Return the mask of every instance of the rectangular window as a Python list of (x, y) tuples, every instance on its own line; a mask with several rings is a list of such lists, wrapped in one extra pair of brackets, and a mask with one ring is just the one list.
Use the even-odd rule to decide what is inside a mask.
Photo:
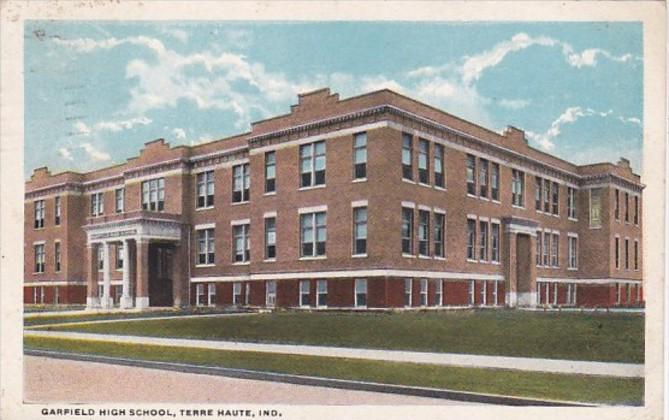
[(434, 280), (435, 298), (435, 306), (443, 306), (443, 280), (441, 279), (436, 279), (438, 280)]
[(196, 178), (197, 186), (197, 199), (196, 208), (203, 208), (210, 207), (214, 205), (214, 170), (208, 171), (197, 174)]
[(214, 249), (215, 251), (214, 244), (214, 229), (203, 229), (197, 231), (197, 236), (198, 244), (197, 248), (198, 252), (196, 265), (201, 265), (214, 264)]
[(45, 244), (39, 244), (34, 246), (34, 251), (35, 255), (34, 259), (35, 271), (37, 273), (41, 273), (45, 272)]
[(492, 221), (491, 226), (491, 261), (496, 263), (500, 262), (500, 254), (499, 250), (500, 240), (500, 224)]
[(299, 284), (300, 299), (299, 304), (301, 306), (310, 306), (310, 280), (301, 280)]
[(476, 183), (475, 178), (476, 164), (476, 160), (475, 156), (467, 154), (466, 157), (466, 171), (467, 193), (469, 195), (476, 195)]
[(61, 269), (61, 243), (59, 242), (55, 242), (54, 247), (54, 259), (55, 271), (60, 273)]
[(434, 257), (444, 257), (445, 255), (444, 244), (445, 246), (445, 237), (444, 233), (445, 223), (445, 215), (440, 213), (435, 213), (434, 216)]
[(615, 266), (616, 269), (620, 269), (620, 239), (619, 237), (615, 237), (614, 242)]
[(551, 266), (554, 267), (559, 267), (559, 234), (554, 233), (552, 234), (551, 247)]
[(34, 202), (34, 229), (44, 228), (45, 208), (45, 200), (39, 200)]
[(634, 199), (634, 224), (637, 225), (639, 224), (639, 196), (636, 196), (635, 194)]
[(621, 302), (621, 285), (620, 283), (616, 283), (616, 304), (620, 304)]
[(421, 279), (420, 280), (420, 306), (427, 306), (428, 296), (428, 279), (424, 278), (423, 278)]
[(625, 192), (625, 222), (627, 223), (630, 221), (629, 216), (629, 193)]
[(480, 159), (479, 164), (479, 193), (480, 197), (487, 198), (488, 196), (488, 192), (489, 162), (484, 159)]
[(216, 284), (210, 283), (207, 288), (207, 305), (210, 306), (215, 306), (217, 301), (216, 296)]
[(545, 179), (543, 180), (544, 188), (543, 186), (544, 208), (544, 212), (549, 213), (551, 212), (551, 183), (549, 180)]
[(475, 252), (476, 238), (476, 220), (472, 219), (467, 219), (467, 242), (466, 255), (468, 260), (475, 260), (476, 258)]
[(317, 286), (316, 295), (317, 293), (316, 302), (318, 307), (326, 307), (327, 305), (327, 280), (317, 280)]
[(124, 198), (125, 192), (124, 188), (120, 188), (115, 190), (115, 212), (118, 213), (122, 213), (124, 210)]
[(265, 220), (265, 260), (272, 260), (276, 258), (276, 217), (266, 217)]
[(266, 284), (266, 306), (271, 307), (275, 306), (276, 303), (277, 285), (276, 281), (271, 280), (273, 281), (267, 281)]
[(410, 278), (406, 278), (404, 282), (404, 306), (407, 307), (411, 307), (412, 305), (412, 279)]
[(91, 205), (90, 214), (94, 217), (102, 215), (104, 212), (104, 194), (101, 192), (91, 194)]
[(552, 196), (552, 214), (557, 215), (559, 215), (559, 184), (556, 182), (552, 182), (552, 190), (551, 188)]
[(142, 207), (144, 210), (157, 211), (164, 211), (165, 191), (165, 183), (164, 178), (159, 178), (142, 182)]
[(576, 219), (576, 191), (573, 187), (568, 187), (567, 206), (568, 214), (568, 218), (572, 219)]
[(418, 164), (419, 182), (425, 184), (429, 184), (429, 142), (424, 139), (419, 139)]
[(62, 197), (59, 196), (55, 197), (55, 210), (54, 214), (55, 218), (54, 222), (56, 226), (61, 224), (62, 205), (61, 207), (61, 198)]
[(475, 305), (475, 282), (474, 280), (470, 280), (468, 286), (468, 297), (470, 307)]
[(578, 238), (571, 236), (568, 239), (568, 246), (569, 268), (576, 269), (578, 266)]
[(244, 294), (244, 303), (245, 305), (249, 305), (250, 303), (251, 287), (251, 283), (245, 283)]
[(233, 203), (246, 202), (250, 200), (250, 174), (249, 163), (233, 166), (233, 186), (232, 201)]
[(479, 283), (481, 284), (480, 291), (480, 301), (481, 305), (487, 305), (487, 281), (483, 281)]
[(439, 144), (434, 144), (434, 185), (438, 187), (445, 188), (444, 165), (444, 147)]
[(362, 255), (366, 254), (367, 250), (366, 246), (367, 242), (367, 207), (357, 207), (353, 209), (353, 220), (354, 224), (353, 229), (353, 255)]
[(512, 205), (519, 207), (524, 207), (524, 172), (514, 169), (512, 171)]
[(550, 265), (549, 256), (550, 258), (550, 240), (551, 234), (547, 232), (543, 232), (543, 265), (547, 267), (551, 266)]
[(317, 212), (313, 213), (300, 214), (301, 242), (301, 257), (305, 257), (322, 256), (326, 255), (326, 241), (327, 237), (326, 216), (326, 212)]
[(300, 146), (300, 159), (301, 187), (309, 187), (325, 184), (326, 170), (326, 149), (325, 140)]
[(479, 221), (479, 260), (484, 261), (488, 260), (488, 221)]
[(367, 307), (367, 279), (355, 279), (355, 307)]
[(542, 231), (538, 230), (537, 229), (536, 233), (535, 260), (536, 266), (542, 266), (542, 245), (543, 247), (542, 240), (543, 238)]
[(499, 297), (498, 299), (499, 291), (499, 282), (495, 281), (493, 283), (493, 289), (492, 293), (493, 297), (493, 305), (496, 306), (499, 304)]
[(116, 264), (115, 268), (118, 270), (123, 269), (123, 266), (124, 262), (123, 257), (124, 249), (122, 244), (116, 246)]
[(233, 239), (234, 249), (233, 262), (246, 262), (250, 261), (250, 224), (241, 224), (239, 225), (233, 225)]
[(498, 163), (491, 163), (491, 199), (494, 201), (499, 201), (500, 197), (499, 196), (500, 174), (500, 168)]
[(353, 179), (365, 179), (367, 175), (366, 171), (367, 159), (367, 133), (359, 133), (355, 134), (353, 144)]
[(601, 227), (601, 188), (594, 188), (589, 190), (590, 194), (590, 228), (596, 228)]
[(197, 284), (196, 287), (196, 304), (197, 306), (201, 306), (205, 305), (204, 288), (205, 284)]
[(626, 238), (624, 242), (624, 255), (625, 265), (625, 269), (628, 270), (630, 269), (629, 248), (629, 239)]
[(60, 303), (59, 294), (59, 287), (55, 287), (53, 288), (54, 292), (54, 304), (58, 304)]
[(413, 254), (413, 209), (402, 207), (402, 225), (401, 229), (402, 243), (401, 242), (402, 249), (402, 253), (407, 254)]
[(270, 193), (276, 191), (276, 155), (274, 151), (270, 151), (265, 153), (265, 193)]
[(99, 248), (98, 246), (97, 258), (98, 256), (98, 270), (100, 270), (100, 271), (104, 269), (104, 249), (101, 245)]
[(634, 242), (634, 270), (639, 270), (639, 242), (640, 241), (636, 240)]
[(614, 212), (615, 218), (616, 220), (620, 220), (620, 192), (617, 188), (614, 191), (614, 202), (615, 200), (614, 207)]
[(429, 227), (430, 212), (423, 210), (419, 210), (418, 240), (419, 250), (418, 248), (419, 255), (425, 256), (429, 256), (429, 235), (430, 225)]
[(535, 209), (539, 211), (542, 211), (542, 205), (543, 187), (543, 183), (542, 178), (538, 177), (535, 177)]
[(243, 303), (242, 288), (242, 283), (240, 282), (234, 282), (233, 285), (233, 304), (236, 305), (240, 305)]
[(403, 178), (409, 180), (413, 180), (413, 172), (412, 161), (413, 157), (412, 148), (412, 144), (413, 140), (411, 135), (403, 132), (402, 155), (402, 170)]

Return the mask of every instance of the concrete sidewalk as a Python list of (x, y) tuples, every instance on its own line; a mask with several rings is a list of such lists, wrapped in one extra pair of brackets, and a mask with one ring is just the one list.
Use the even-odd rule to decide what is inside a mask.
[(257, 312), (230, 312), (228, 313), (198, 314), (168, 315), (162, 316), (153, 316), (130, 318), (115, 318), (95, 320), (78, 320), (66, 321), (55, 323), (51, 323), (37, 324), (23, 327), (25, 330), (45, 328), (46, 327), (54, 327), (78, 325), (83, 325), (109, 323), (143, 321), (150, 321), (170, 319), (196, 318), (225, 317), (229, 317), (255, 315)]
[(580, 361), (532, 358), (492, 356), (444, 353), (364, 349), (318, 346), (250, 343), (222, 341), (115, 335), (73, 332), (24, 330), (24, 337), (44, 337), (78, 339), (118, 343), (152, 345), (234, 351), (243, 351), (312, 356), (331, 357), (441, 365), (474, 368), (492, 368), (551, 373), (593, 375), (640, 378), (644, 376), (644, 364), (636, 364)]

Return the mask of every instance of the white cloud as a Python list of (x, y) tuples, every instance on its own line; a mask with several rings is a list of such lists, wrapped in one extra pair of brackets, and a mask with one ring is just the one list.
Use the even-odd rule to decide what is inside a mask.
[(626, 54), (619, 56), (614, 55), (608, 51), (598, 48), (586, 49), (580, 53), (574, 52), (572, 46), (563, 42), (563, 52), (569, 64), (578, 68), (589, 66), (587, 67), (592, 67), (596, 65), (598, 56), (603, 56), (612, 61), (621, 62), (623, 63), (632, 60), (634, 57), (630, 54)]
[(72, 161), (74, 160), (73, 156), (71, 152), (68, 148), (62, 147), (58, 149), (58, 154), (63, 158), (67, 160)]
[(89, 38), (65, 39), (56, 37), (51, 39), (56, 44), (71, 48), (80, 53), (89, 53), (101, 49), (110, 49), (127, 44), (142, 46), (149, 48), (159, 54), (165, 53), (166, 49), (163, 43), (157, 39), (144, 36), (134, 36), (136, 37), (118, 38), (113, 37), (101, 40), (96, 40)]
[(138, 125), (147, 125), (152, 123), (151, 119), (144, 116), (123, 120), (117, 121), (100, 121), (94, 125), (94, 131), (105, 131), (118, 132), (124, 130), (131, 129)]
[(621, 122), (625, 123), (629, 123), (637, 125), (640, 127), (642, 127), (642, 122), (639, 118), (633, 117), (627, 117), (619, 116), (618, 118)]
[(186, 138), (186, 133), (184, 129), (180, 128), (174, 128), (172, 131), (172, 132), (177, 140), (182, 140)]
[(107, 153), (103, 151), (97, 149), (90, 143), (82, 143), (80, 147), (89, 155), (89, 157), (95, 161), (107, 161), (111, 160), (111, 156)]
[(593, 116), (598, 116), (604, 118), (609, 116), (613, 113), (612, 109), (601, 113), (590, 108), (585, 109), (579, 106), (567, 108), (557, 119), (552, 122), (550, 128), (543, 133), (536, 133), (531, 131), (527, 131), (526, 134), (529, 139), (535, 142), (543, 149), (547, 151), (554, 149), (555, 145), (554, 139), (561, 134), (562, 126), (574, 123), (581, 118)]
[(182, 42), (182, 43), (186, 43), (187, 42), (189, 38), (189, 34), (185, 30), (176, 28), (162, 28), (161, 32), (170, 36)]
[(381, 75), (380, 76), (370, 77), (364, 77), (360, 80), (359, 87), (362, 92), (368, 92), (380, 90), (385, 89), (389, 89), (398, 92), (404, 91), (403, 86), (396, 81), (388, 79), (385, 76)]
[(531, 100), (519, 99), (502, 99), (498, 101), (499, 105), (505, 108), (515, 110), (523, 109), (531, 104)]

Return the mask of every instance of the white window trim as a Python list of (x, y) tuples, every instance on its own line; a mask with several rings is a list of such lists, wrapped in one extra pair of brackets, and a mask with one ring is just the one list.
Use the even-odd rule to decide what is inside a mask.
[(269, 211), (271, 212), (266, 212), (263, 214), (263, 218), (265, 219), (270, 218), (276, 218), (277, 216), (277, 212), (275, 211)]
[(416, 204), (414, 202), (406, 201), (402, 201), (401, 203), (401, 207), (405, 208), (409, 208), (414, 209), (416, 208)]
[(358, 281), (364, 281), (365, 283), (365, 299), (367, 302), (368, 293), (369, 295), (368, 288), (369, 284), (366, 278), (365, 279), (361, 278), (356, 278), (354, 281), (354, 307), (359, 308), (367, 308), (367, 304), (363, 305), (359, 305), (358, 302), (358, 298), (357, 287)]
[(197, 230), (215, 229), (216, 223), (207, 223), (203, 224), (198, 224), (194, 226), (194, 230), (199, 231)]
[(319, 205), (321, 206), (306, 207), (298, 208), (298, 214), (314, 213), (319, 212), (327, 212), (327, 205)]
[(352, 201), (351, 203), (351, 207), (354, 208), (363, 207), (367, 207), (368, 205), (368, 200), (358, 200), (356, 201)]
[(246, 218), (248, 219), (243, 219), (231, 220), (230, 223), (231, 226), (248, 225), (246, 224), (250, 225), (250, 218)]

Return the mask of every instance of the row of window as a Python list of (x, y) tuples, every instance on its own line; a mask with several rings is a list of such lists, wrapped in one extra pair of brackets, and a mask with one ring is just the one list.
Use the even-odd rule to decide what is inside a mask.
[[(434, 213), (427, 208), (419, 208), (418, 213), (418, 226), (417, 237), (418, 247), (417, 251), (419, 256), (426, 257), (433, 256), (437, 258), (445, 258), (445, 213), (435, 209)], [(412, 207), (402, 207), (401, 238), (401, 248), (404, 255), (414, 256), (414, 217), (415, 209)], [(429, 246), (432, 241), (432, 248)], [(432, 228), (430, 227), (432, 218)]]
[(635, 285), (628, 283), (623, 286), (622, 284), (616, 282), (616, 304), (621, 304), (623, 295), (626, 297), (626, 303), (632, 303), (634, 295), (637, 303), (641, 302), (641, 286), (638, 284)]
[[(616, 235), (614, 239), (615, 269), (620, 270), (621, 268), (621, 238)], [(624, 270), (631, 270), (630, 257), (630, 239), (625, 237), (624, 242)], [(633, 250), (633, 267), (634, 271), (639, 270), (639, 243), (638, 239), (634, 239)]]
[[(621, 209), (621, 205), (620, 201), (621, 195), (621, 191), (618, 189), (614, 189), (614, 215), (616, 221), (620, 221)], [(633, 197), (633, 210), (634, 212), (633, 217), (633, 223), (638, 226), (639, 222), (639, 196), (635, 195)], [(626, 224), (630, 222), (629, 196), (631, 195), (627, 192), (624, 192), (624, 220)]]
[[(425, 185), (433, 185), (438, 188), (445, 188), (445, 166), (444, 149), (443, 145), (436, 143), (432, 144), (429, 140), (418, 138), (418, 178), (417, 176), (418, 183)], [(401, 156), (402, 168), (402, 176), (404, 180), (414, 181), (414, 139), (412, 135), (407, 133), (402, 133), (402, 152)], [(431, 146), (433, 149), (432, 159), (430, 159), (430, 150)]]
[(466, 255), (468, 261), (473, 262), (483, 262), (500, 263), (500, 225), (499, 221), (494, 219), (490, 221), (486, 218), (472, 216), (468, 216), (467, 223), (467, 232)]
[[(324, 308), (328, 306), (328, 280), (320, 279), (316, 281), (315, 299), (312, 303), (312, 295), (311, 290), (312, 284), (311, 280), (303, 280), (299, 281), (298, 305), (302, 307), (320, 307)], [(499, 282), (493, 282), (481, 281), (479, 289), (480, 296), (479, 303), (483, 305), (498, 305), (504, 300), (499, 297)], [(210, 283), (206, 285), (199, 283), (196, 287), (196, 305), (201, 306), (213, 306), (217, 304), (217, 297), (216, 284)], [(249, 305), (251, 301), (251, 283), (234, 282), (233, 287), (232, 304), (237, 305)], [(367, 307), (368, 301), (368, 284), (367, 279), (354, 279), (354, 307)], [(265, 281), (265, 305), (270, 306), (276, 305), (277, 287), (277, 281)], [(434, 306), (444, 306), (444, 279), (432, 280), (434, 291)], [(403, 298), (405, 307), (413, 307), (413, 278), (404, 279)], [(423, 278), (419, 280), (418, 305), (422, 307), (428, 306), (428, 279)], [(468, 284), (468, 303), (473, 306), (476, 302), (476, 281), (470, 280)], [(488, 294), (492, 294), (492, 298), (490, 300)], [(492, 289), (488, 290), (489, 282)]]
[(559, 215), (559, 184), (556, 182), (536, 176), (535, 179), (535, 210), (548, 214)]
[[(46, 243), (34, 244), (34, 273), (44, 273), (46, 269)], [(54, 272), (60, 272), (62, 264), (61, 261), (62, 260), (61, 243), (58, 241), (54, 243)]]
[(560, 236), (558, 232), (545, 231), (537, 230), (536, 235), (536, 241), (535, 262), (537, 267), (546, 267), (559, 268), (559, 240)]
[[(559, 302), (558, 297), (558, 283), (537, 282), (537, 303), (541, 305), (558, 305)], [(577, 299), (577, 284), (568, 283), (566, 292), (565, 301), (565, 305), (576, 305)]]

